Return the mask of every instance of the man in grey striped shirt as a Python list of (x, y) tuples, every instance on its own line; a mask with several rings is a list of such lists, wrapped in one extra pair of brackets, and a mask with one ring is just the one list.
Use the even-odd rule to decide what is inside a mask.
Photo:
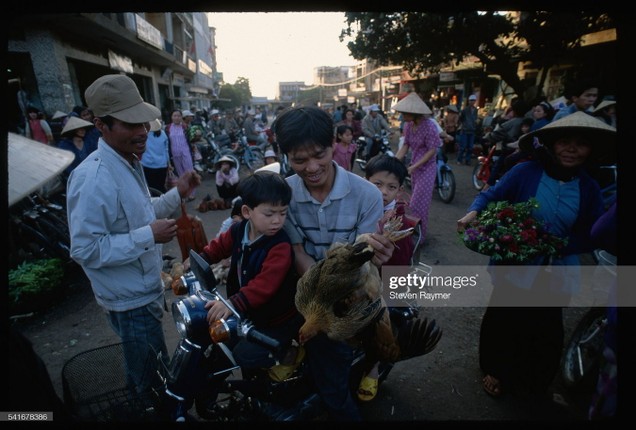
[[(325, 251), (335, 242), (353, 242), (359, 234), (377, 232), (379, 222), (383, 215), (383, 204), (381, 192), (372, 184), (361, 177), (342, 168), (332, 160), (333, 122), (329, 114), (317, 107), (299, 107), (283, 111), (273, 124), (273, 129), (280, 148), (288, 157), (290, 165), (296, 174), (286, 178), (292, 189), (292, 199), (289, 206), (285, 229), (292, 241), (297, 269), (301, 276), (311, 265), (325, 257)], [(352, 397), (349, 388), (349, 372), (353, 356), (351, 347), (347, 343), (330, 340), (324, 333), (320, 333), (305, 344), (309, 365), (319, 392), (332, 420), (361, 420), (357, 406)], [(380, 234), (372, 234), (370, 245), (376, 250), (372, 262), (379, 267), (390, 259), (394, 249), (393, 243)]]

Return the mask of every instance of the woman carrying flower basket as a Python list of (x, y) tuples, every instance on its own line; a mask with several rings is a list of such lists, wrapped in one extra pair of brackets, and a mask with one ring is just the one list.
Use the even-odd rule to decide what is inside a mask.
[[(578, 292), (579, 254), (593, 251), (590, 235), (591, 226), (604, 211), (599, 186), (585, 170), (590, 163), (609, 162), (613, 155), (616, 130), (581, 111), (520, 137), (519, 144), (522, 149), (533, 152), (533, 160), (516, 165), (503, 176), (497, 184), (477, 196), (464, 217), (458, 220), (458, 228), (466, 247), (491, 256), (489, 269), (493, 287), (489, 305), (482, 320), (479, 345), (480, 366), (485, 375), (483, 385), (486, 392), (494, 396), (507, 392), (529, 395), (537, 400), (545, 394), (558, 369), (563, 343), (562, 307), (568, 304), (571, 294)], [(550, 272), (543, 270), (547, 264), (553, 266)]]

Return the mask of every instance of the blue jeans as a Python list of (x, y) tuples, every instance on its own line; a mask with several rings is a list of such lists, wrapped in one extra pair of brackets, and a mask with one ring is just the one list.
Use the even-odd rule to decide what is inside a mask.
[(163, 316), (165, 300), (163, 296), (145, 306), (122, 312), (110, 311), (107, 314), (111, 326), (122, 342), (128, 382), (129, 386), (138, 393), (145, 393), (152, 387), (156, 385), (156, 354), (161, 351), (163, 359), (168, 360), (168, 353), (161, 320)]
[(459, 149), (457, 158), (457, 162), (460, 163), (470, 164), (472, 157), (473, 148), (475, 140), (475, 133), (464, 133), (462, 132), (459, 136)]
[(324, 333), (320, 333), (305, 344), (309, 366), (319, 394), (329, 414), (329, 419), (340, 421), (360, 421), (361, 417), (356, 404), (351, 394), (349, 383), (351, 366), (353, 359), (353, 350), (348, 344), (329, 339)]

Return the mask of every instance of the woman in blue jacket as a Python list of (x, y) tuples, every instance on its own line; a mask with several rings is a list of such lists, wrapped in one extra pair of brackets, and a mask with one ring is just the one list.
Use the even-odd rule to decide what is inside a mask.
[[(468, 209), (468, 213), (458, 221), (458, 230), (463, 231), (490, 202), (503, 201), (514, 203), (523, 202), (532, 197), (537, 199), (540, 207), (533, 212), (534, 217), (551, 225), (553, 234), (569, 240), (560, 255), (551, 259), (541, 256), (524, 267), (501, 267), (490, 271), (493, 287), (489, 305), (482, 320), (479, 345), (480, 367), (484, 373), (483, 386), (488, 395), (499, 396), (505, 391), (536, 399), (545, 395), (558, 369), (563, 343), (562, 307), (567, 305), (571, 297), (580, 287), (577, 278), (578, 254), (593, 251), (590, 233), (592, 225), (603, 214), (603, 204), (599, 186), (586, 171), (586, 166), (612, 156), (617, 130), (580, 111), (520, 137), (519, 144), (522, 149), (533, 152), (533, 160), (515, 166), (494, 186), (479, 194)], [(553, 269), (549, 275), (540, 268), (545, 265), (551, 265)], [(490, 267), (494, 269), (499, 263), (491, 260)], [(554, 268), (557, 266), (569, 266), (568, 270)]]

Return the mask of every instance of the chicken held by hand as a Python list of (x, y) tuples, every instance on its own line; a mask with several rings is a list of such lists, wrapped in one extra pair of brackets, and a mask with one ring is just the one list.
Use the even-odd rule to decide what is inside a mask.
[[(305, 322), (299, 331), (299, 341), (302, 345), (319, 332), (325, 332), (332, 340), (349, 340), (375, 319), (383, 310), (384, 304), (382, 300), (382, 281), (377, 267), (371, 263), (375, 250), (368, 242), (369, 234), (361, 234), (353, 244), (335, 243), (326, 253), (325, 258), (314, 265), (302, 276), (298, 283), (295, 301), (299, 312), (305, 317)], [(384, 224), (383, 234), (393, 242), (413, 233), (411, 228), (400, 232), (401, 222), (391, 219)]]

